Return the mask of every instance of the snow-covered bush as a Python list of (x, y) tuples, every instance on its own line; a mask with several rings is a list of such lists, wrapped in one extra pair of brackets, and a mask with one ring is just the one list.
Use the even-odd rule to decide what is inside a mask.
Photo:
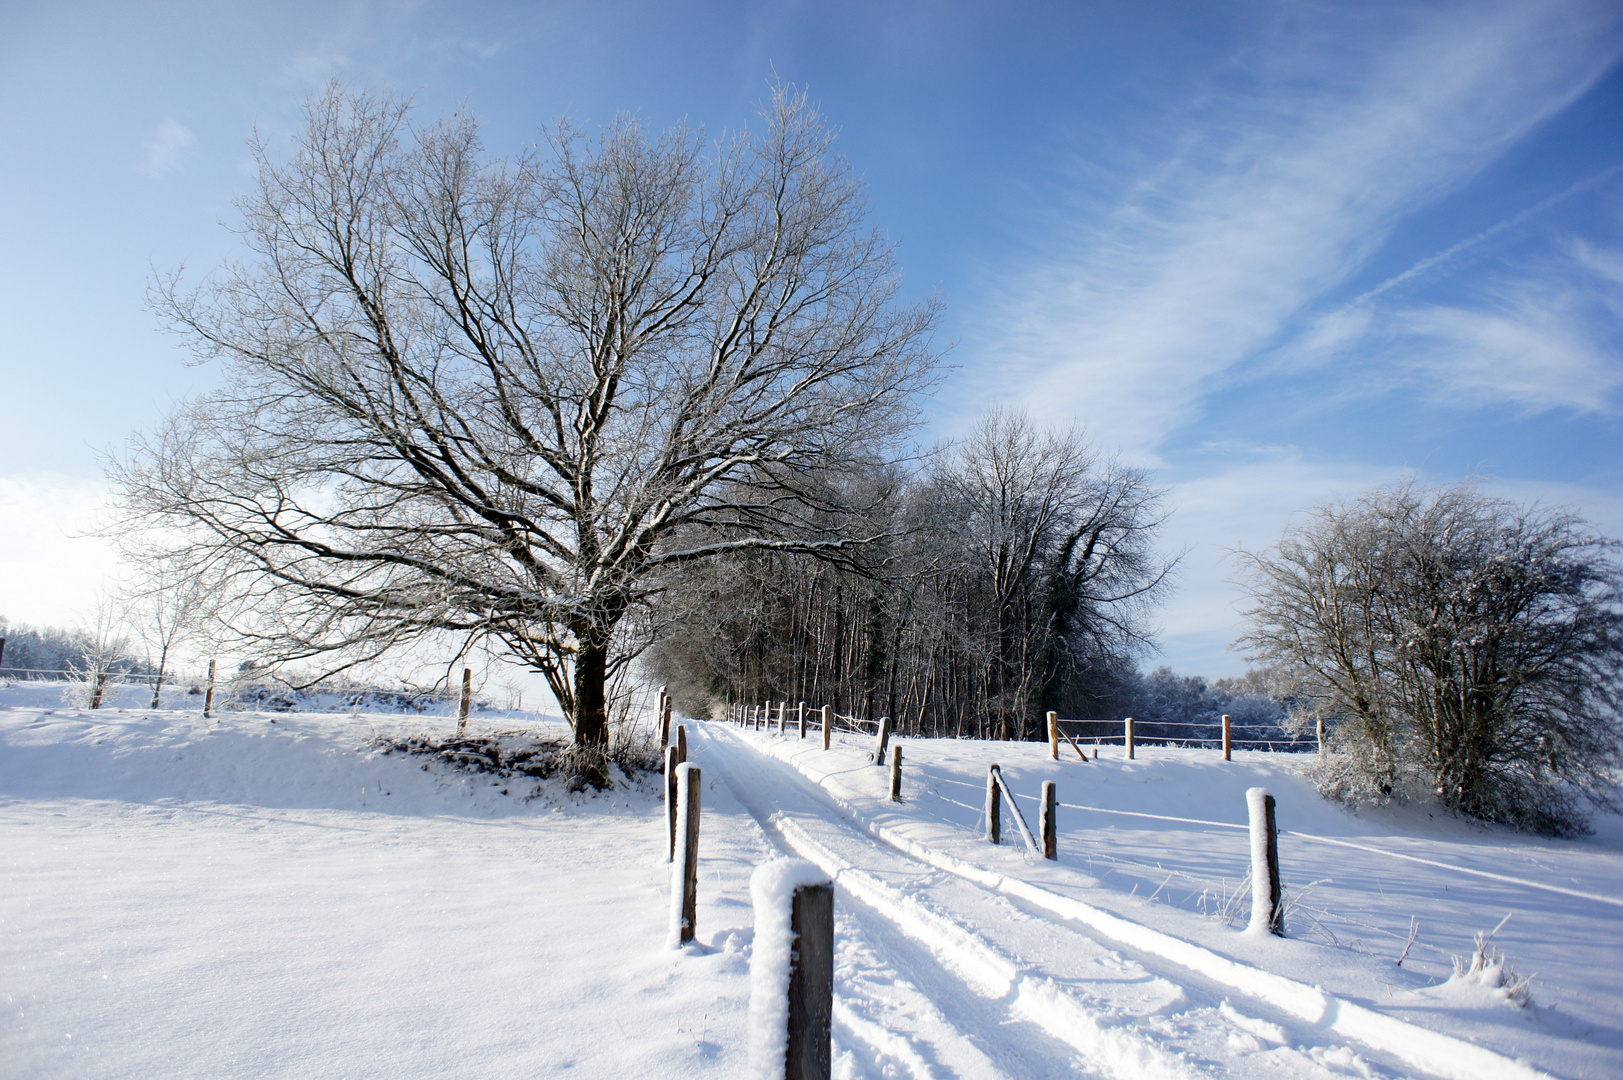
[(1623, 569), (1617, 562), (1618, 544), (1595, 534), (1576, 516), (1494, 499), (1467, 485), (1425, 490), (1404, 484), (1316, 510), (1309, 522), (1291, 528), (1272, 551), (1242, 555), (1253, 589), (1250, 632), (1239, 640), (1253, 659), (1274, 665), (1289, 678), (1294, 719), (1305, 726), (1323, 719), (1331, 727), (1318, 779), (1324, 793), (1348, 802), (1423, 795), (1465, 815), (1549, 834), (1568, 834), (1585, 828), (1584, 804), (1619, 805), (1615, 768), (1623, 764)]

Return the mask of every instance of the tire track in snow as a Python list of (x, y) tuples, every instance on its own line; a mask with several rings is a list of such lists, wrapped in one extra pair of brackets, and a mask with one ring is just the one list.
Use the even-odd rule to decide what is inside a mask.
[[(1073, 929), (1042, 919), (1031, 920), (1006, 900), (977, 887), (966, 890), (982, 902), (1002, 905), (995, 918), (1004, 924), (1025, 919), (1050, 937), (1064, 937), (1069, 945), (1084, 943), (1105, 955), (1090, 958), (1102, 983), (1096, 995), (1079, 994), (1075, 980), (1059, 981), (1009, 957), (948, 914), (851, 863), (810, 834), (805, 823), (838, 828), (865, 850), (905, 861), (922, 884), (952, 882), (849, 825), (829, 803), (827, 793), (794, 771), (788, 778), (823, 809), (800, 817), (778, 808), (787, 792), (778, 784), (773, 796), (764, 795), (742, 777), (761, 780), (755, 759), (741, 766), (735, 755), (760, 756), (746, 744), (713, 730), (705, 731), (708, 743), (734, 766), (722, 769), (739, 800), (786, 849), (819, 864), (843, 886), (846, 899), (874, 914), (882, 934), (911, 941), (926, 965), (939, 967), (973, 996), (967, 1011), (959, 1001), (951, 1012), (962, 1018), (990, 1012), (1005, 1016), (993, 1029), (1014, 1023), (1042, 1031), (1047, 1039), (1073, 1052), (1062, 1074), (1089, 1069), (1124, 1080), (1186, 1080), (1219, 1072), (1278, 1075), (1277, 1058), (1253, 1071), (1237, 1053), (1256, 1048), (1234, 1042), (1245, 1030), (1220, 1014), (1216, 1001), (1169, 1019), (1166, 1012), (1191, 1005), (1181, 988), (1116, 957)], [(1311, 1077), (1339, 1074), (1293, 1052), (1300, 1061), (1290, 1072)], [(1168, 1046), (1198, 1047), (1194, 1055), (1167, 1050)], [(918, 956), (905, 970), (916, 972), (922, 967)], [(1024, 1067), (1018, 1075), (1034, 1075)]]
[[(865, 818), (856, 808), (781, 756), (756, 750), (825, 796), (850, 825), (902, 853), (1014, 901), (1040, 917), (1057, 918), (1080, 933), (1116, 944), (1151, 969), (1174, 976), (1194, 974), (1196, 984), (1241, 995), (1289, 1026), (1313, 1063), (1367, 1075), (1368, 1063), (1355, 1055), (1350, 1065), (1342, 1055), (1345, 1048), (1313, 1046), (1314, 1035), (1341, 1038), (1396, 1066), (1402, 1074), (1417, 1073), (1452, 1080), (1476, 1080), (1488, 1076), (1510, 1080), (1550, 1080), (1549, 1075), (1520, 1060), (1515, 1060), (1480, 1046), (1338, 998), (1321, 989), (1231, 959), (1189, 942), (1031, 883), (984, 868), (908, 838)], [(1230, 1041), (1237, 1050), (1253, 1037), (1242, 1027)]]

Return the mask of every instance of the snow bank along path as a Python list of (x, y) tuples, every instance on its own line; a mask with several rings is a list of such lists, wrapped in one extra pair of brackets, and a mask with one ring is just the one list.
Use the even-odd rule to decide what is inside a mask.
[[(1206, 981), (1262, 1004), (1306, 1035), (1344, 1039), (1405, 1069), (1442, 1077), (1535, 1076), (1541, 1073), (1531, 1066), (1465, 1040), (1434, 1031), (1344, 999), (1315, 986), (1236, 961), (1195, 944), (1024, 880), (989, 870), (908, 837), (875, 822), (844, 800), (828, 795), (840, 815), (902, 852), (1039, 910), (1085, 926), (1142, 956), (1168, 961)], [(801, 853), (840, 873), (872, 901), (872, 886), (850, 864), (816, 848), (801, 826), (801, 818), (779, 813), (778, 830)], [(804, 761), (818, 758), (797, 740), (762, 737), (728, 728), (727, 737)], [(848, 753), (821, 778), (825, 788), (842, 789), (864, 772)], [(952, 921), (932, 928), (942, 941), (958, 941), (959, 951), (964, 951), (963, 933)], [(930, 922), (916, 911), (898, 915), (907, 905), (905, 896), (899, 906), (892, 903), (892, 915)], [(972, 945), (966, 952), (985, 951)]]

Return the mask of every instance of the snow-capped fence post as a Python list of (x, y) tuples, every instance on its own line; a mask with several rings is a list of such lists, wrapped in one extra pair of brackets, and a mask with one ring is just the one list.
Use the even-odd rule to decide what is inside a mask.
[(211, 659), (208, 666), (208, 679), (205, 697), (203, 715), (205, 719), (211, 718), (215, 691), (216, 671), (217, 660)]
[(891, 722), (889, 716), (880, 717), (873, 762), (882, 767), (886, 762), (887, 749), (890, 736)]
[(989, 766), (987, 777), (987, 790), (985, 800), (986, 840), (995, 845), (1001, 842), (1001, 809), (999, 783), (999, 766), (995, 763)]
[(780, 701), (778, 711), (778, 734), (786, 734), (786, 719), (787, 701)]
[(800, 859), (779, 859), (757, 868), (750, 881), (755, 917), (755, 935), (751, 961), (751, 996), (749, 1014), (750, 1072), (753, 1077), (789, 1080), (829, 1080), (831, 1075), (834, 948), (834, 887), (829, 875), (813, 864)]
[(831, 706), (825, 704), (821, 710), (821, 722), (823, 747), (824, 751), (831, 748)]
[(1125, 720), (1125, 746), (1127, 759), (1135, 759), (1134, 718), (1129, 716)]
[(1050, 710), (1047, 714), (1048, 736), (1050, 745), (1051, 759), (1057, 761), (1059, 757), (1059, 733), (1057, 712)]
[(675, 856), (677, 827), (677, 769), (684, 761), (679, 747), (673, 744), (665, 747), (665, 787), (668, 833), (668, 848), (667, 861), (673, 861)]
[(675, 767), (677, 816), (675, 820), (674, 847), (672, 855), (671, 943), (675, 948), (694, 940), (696, 932), (696, 903), (702, 774), (700, 768), (684, 761)]
[(1222, 714), (1222, 743), (1223, 757), (1225, 761), (1232, 761), (1231, 719), (1228, 714)]
[(1042, 796), (1040, 816), (1040, 831), (1044, 858), (1057, 861), (1057, 803), (1056, 784), (1050, 780), (1042, 783)]
[(902, 749), (899, 743), (891, 752), (890, 801), (895, 802), (901, 802)]
[(468, 719), (472, 695), (471, 686), (471, 669), (465, 667), (462, 674), (462, 684), (459, 709), (458, 731), (459, 735), (465, 730)]
[(688, 743), (685, 725), (677, 725), (675, 742), (678, 750), (678, 756), (679, 762), (686, 762), (688, 759)]
[(1253, 890), (1252, 911), (1248, 931), (1258, 933), (1265, 932), (1278, 936), (1285, 936), (1284, 917), (1277, 844), (1276, 799), (1264, 788), (1250, 788), (1247, 792)]
[(799, 701), (797, 709), (798, 738), (805, 739), (806, 729), (805, 721), (806, 705), (804, 701)]

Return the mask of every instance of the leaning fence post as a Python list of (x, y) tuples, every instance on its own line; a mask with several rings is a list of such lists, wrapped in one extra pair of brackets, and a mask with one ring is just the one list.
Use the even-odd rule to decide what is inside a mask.
[(799, 701), (797, 709), (798, 738), (804, 739), (806, 732), (805, 721), (806, 703), (803, 701)]
[(1285, 936), (1284, 917), (1277, 844), (1276, 799), (1265, 789), (1258, 787), (1247, 790), (1253, 889), (1252, 911), (1248, 931), (1259, 933), (1265, 932), (1278, 936)]
[(208, 682), (206, 690), (203, 715), (206, 720), (212, 716), (212, 709), (215, 691), (216, 671), (217, 660), (211, 659), (208, 668)]
[(895, 802), (901, 802), (902, 748), (899, 744), (892, 749), (890, 787), (890, 801)]
[(696, 933), (696, 894), (702, 777), (700, 767), (684, 761), (675, 768), (677, 814), (675, 822), (675, 847), (672, 857), (671, 929), (670, 944), (677, 946), (693, 941)]
[(1223, 757), (1225, 761), (1231, 761), (1232, 744), (1231, 737), (1231, 717), (1227, 714), (1222, 714), (1222, 743)]
[(1040, 829), (1044, 858), (1057, 861), (1057, 822), (1056, 817), (1057, 805), (1056, 784), (1050, 780), (1042, 783), (1042, 796), (1040, 816)]
[(1059, 733), (1057, 712), (1050, 710), (1047, 714), (1048, 734), (1051, 753), (1051, 759), (1057, 761), (1059, 757)]
[(831, 706), (825, 704), (821, 710), (821, 718), (823, 749), (826, 750), (830, 749), (831, 743)]
[(874, 756), (874, 763), (881, 766), (885, 764), (891, 724), (889, 716), (880, 717)]
[(999, 766), (995, 763), (989, 766), (987, 777), (987, 789), (985, 801), (985, 815), (987, 826), (985, 839), (994, 845), (1000, 843), (1001, 835), (1001, 809), (999, 783)]
[(462, 685), (459, 710), (458, 733), (461, 734), (465, 729), (468, 718), (471, 700), (471, 670), (465, 667), (462, 674)]
[(1126, 757), (1129, 759), (1135, 759), (1134, 719), (1130, 716), (1125, 719), (1125, 739)]
[(834, 886), (827, 873), (803, 859), (779, 859), (758, 868), (750, 878), (755, 918), (755, 933), (751, 958), (751, 996), (749, 1012), (749, 1060), (751, 1076), (794, 1080), (829, 1080), (831, 1075), (834, 948)]

